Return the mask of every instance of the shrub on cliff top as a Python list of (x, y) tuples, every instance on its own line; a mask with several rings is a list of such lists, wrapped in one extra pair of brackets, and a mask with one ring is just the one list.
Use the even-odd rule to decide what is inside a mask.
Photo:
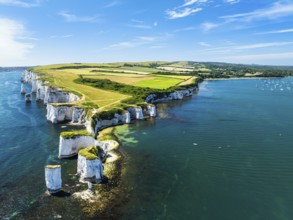
[(78, 154), (85, 157), (88, 160), (93, 160), (98, 158), (98, 153), (99, 153), (96, 147), (94, 146), (90, 146), (90, 147), (79, 150)]
[(123, 109), (117, 108), (113, 108), (113, 109), (106, 111), (99, 112), (94, 115), (93, 118), (93, 119), (98, 120), (110, 120), (114, 118), (115, 114), (119, 114), (121, 115), (125, 113), (125, 110)]
[(73, 138), (80, 136), (91, 136), (93, 135), (85, 130), (79, 130), (77, 131), (71, 131), (61, 132), (60, 136), (66, 139)]

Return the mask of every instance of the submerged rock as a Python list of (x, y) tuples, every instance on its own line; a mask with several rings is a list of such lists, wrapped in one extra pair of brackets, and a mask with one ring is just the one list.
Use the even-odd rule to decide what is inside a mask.
[(48, 165), (46, 166), (45, 167), (45, 176), (46, 186), (49, 193), (52, 194), (56, 193), (60, 191), (61, 191), (62, 186), (61, 171), (61, 166), (59, 165)]
[(26, 93), (25, 96), (25, 101), (27, 102), (31, 102), (32, 98), (32, 97), (31, 93)]

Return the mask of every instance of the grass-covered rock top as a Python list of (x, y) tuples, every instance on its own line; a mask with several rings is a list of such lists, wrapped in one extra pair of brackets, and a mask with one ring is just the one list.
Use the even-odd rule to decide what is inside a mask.
[(61, 132), (60, 136), (66, 139), (75, 138), (75, 137), (84, 136), (91, 136), (93, 135), (85, 130), (78, 130), (76, 131), (71, 131)]
[(99, 153), (97, 148), (94, 146), (93, 146), (79, 150), (78, 154), (84, 157), (88, 160), (94, 160), (98, 158), (98, 153)]
[(60, 168), (62, 166), (58, 165), (46, 165), (45, 168), (52, 169)]

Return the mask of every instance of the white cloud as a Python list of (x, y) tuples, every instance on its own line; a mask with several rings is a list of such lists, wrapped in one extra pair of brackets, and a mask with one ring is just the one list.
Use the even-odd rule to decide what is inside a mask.
[(199, 42), (198, 44), (205, 47), (211, 47), (211, 45), (205, 42)]
[(196, 3), (204, 3), (208, 1), (206, 0), (185, 0), (185, 3), (181, 6), (179, 7), (184, 7), (192, 5)]
[(158, 26), (158, 22), (154, 22), (152, 25), (148, 24), (147, 24), (143, 21), (134, 19), (130, 20), (132, 21), (132, 24), (127, 25), (127, 26), (135, 28), (144, 29), (151, 29)]
[(121, 2), (117, 1), (113, 1), (108, 4), (103, 7), (105, 8), (109, 8), (117, 6), (121, 4)]
[(293, 31), (293, 27), (292, 29), (288, 29), (278, 30), (266, 32), (258, 33), (259, 34), (275, 34), (288, 33), (292, 33)]
[(39, 5), (41, 1), (39, 0), (28, 1), (14, 0), (0, 0), (0, 4), (9, 5), (11, 5), (21, 7), (34, 7), (39, 6)]
[(15, 63), (24, 58), (26, 54), (28, 54), (33, 47), (33, 44), (25, 42), (23, 42), (23, 38), (26, 38), (26, 32), (25, 28), (21, 23), (14, 20), (4, 18), (0, 18), (0, 52), (1, 50), (0, 57), (0, 65), (3, 66), (13, 66), (17, 64)]
[(141, 37), (136, 37), (136, 38), (130, 41), (118, 42), (120, 43), (113, 44), (108, 47), (112, 48), (121, 49), (133, 48), (139, 46), (145, 45), (155, 41), (156, 38), (151, 36), (139, 36)]
[(206, 22), (205, 22), (201, 24), (202, 29), (206, 32), (212, 29), (216, 28), (221, 25), (223, 24), (220, 23)]
[(166, 39), (167, 39), (173, 36), (168, 33), (166, 33), (161, 35), (155, 36), (139, 36), (129, 41), (125, 41), (113, 44), (106, 48), (104, 49), (126, 49), (133, 48), (141, 46), (149, 46), (149, 48), (158, 48), (158, 43), (164, 42), (165, 44)]
[(86, 16), (80, 17), (74, 14), (73, 14), (66, 12), (60, 12), (59, 15), (63, 17), (67, 22), (82, 22), (95, 23), (100, 21), (98, 19), (97, 16)]
[(239, 46), (235, 47), (234, 49), (240, 50), (249, 49), (256, 49), (260, 48), (273, 47), (284, 46), (288, 45), (293, 44), (293, 42), (271, 42), (269, 43), (264, 43), (254, 44)]
[(184, 27), (186, 28), (182, 28), (180, 29), (174, 30), (174, 32), (178, 32), (189, 31), (196, 30), (196, 27)]
[(261, 43), (253, 44), (239, 45), (235, 45), (220, 47), (209, 48), (201, 51), (202, 52), (212, 53), (225, 54), (238, 52), (242, 51), (258, 49), (262, 48), (275, 47), (280, 47), (289, 45), (293, 45), (293, 41), (289, 42), (275, 42)]
[(202, 10), (202, 8), (191, 8), (187, 7), (187, 8), (176, 10), (167, 10), (167, 14), (169, 19), (176, 19), (186, 17)]
[(257, 19), (274, 19), (287, 16), (289, 15), (293, 15), (293, 5), (292, 3), (288, 4), (282, 4), (278, 2), (274, 4), (269, 8), (267, 8), (261, 9), (246, 13), (242, 13), (238, 14), (224, 16), (220, 17), (226, 19), (233, 21), (239, 21), (237, 20), (244, 21), (251, 21)]
[(233, 4), (238, 3), (241, 1), (239, 0), (224, 0), (225, 3)]
[[(204, 8), (200, 7), (198, 7), (204, 3), (208, 2), (208, 0), (185, 0), (185, 3), (178, 7), (176, 7), (173, 9), (172, 10), (168, 9), (166, 12), (168, 19), (176, 19), (186, 17), (198, 12), (202, 10)], [(195, 4), (197, 5), (197, 7), (194, 7)]]

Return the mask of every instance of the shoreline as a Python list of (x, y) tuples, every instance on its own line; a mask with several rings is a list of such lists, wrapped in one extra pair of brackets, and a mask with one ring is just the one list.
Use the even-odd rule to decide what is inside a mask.
[(258, 79), (258, 80), (263, 79), (276, 79), (281, 78), (279, 79), (284, 78), (292, 78), (293, 76), (283, 76), (281, 77), (277, 76), (273, 77), (273, 76), (271, 77), (241, 77), (225, 78), (209, 78), (203, 79), (203, 83), (205, 81), (210, 81), (225, 80), (243, 80), (241, 79), (245, 80)]

